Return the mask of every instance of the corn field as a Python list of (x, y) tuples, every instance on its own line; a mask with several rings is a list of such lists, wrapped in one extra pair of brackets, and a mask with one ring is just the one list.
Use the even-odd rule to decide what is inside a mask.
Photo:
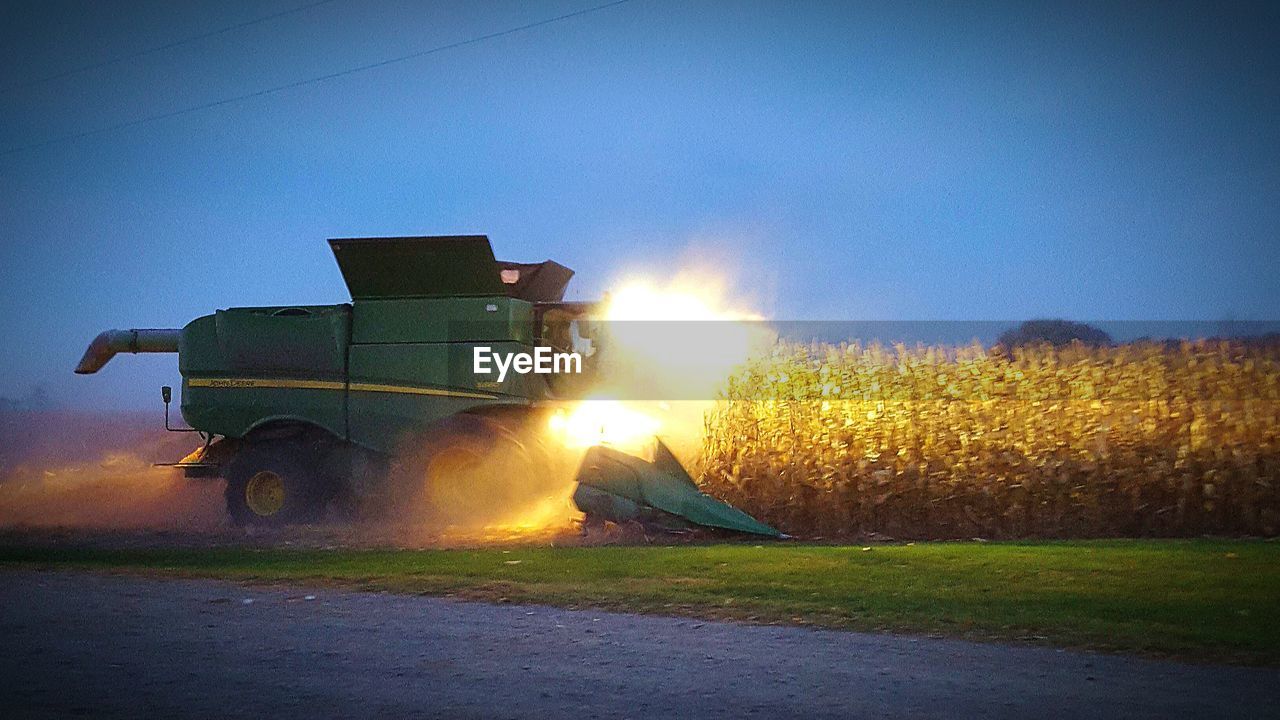
[(888, 536), (898, 538), (987, 538), (1234, 535), (1275, 536), (1280, 528), (1280, 348), (1200, 341), (1175, 347), (1151, 344), (1108, 347), (1024, 348), (1009, 354), (980, 348), (782, 344), (732, 377), (716, 410), (708, 414), (701, 474), (704, 489), (789, 533), (806, 536)]

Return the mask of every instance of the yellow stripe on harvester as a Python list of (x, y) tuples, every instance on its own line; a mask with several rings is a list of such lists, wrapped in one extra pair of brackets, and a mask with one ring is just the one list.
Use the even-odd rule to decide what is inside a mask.
[(192, 378), (187, 381), (188, 387), (235, 389), (262, 388), (285, 389), (349, 390), (353, 391), (390, 393), (483, 399), (496, 399), (496, 395), (438, 388), (366, 383), (352, 383), (348, 384), (338, 381), (330, 381), (276, 378)]
[(377, 384), (363, 383), (350, 383), (350, 389), (356, 391), (398, 393), (455, 397), (461, 397), (481, 399), (495, 399), (497, 396), (491, 394), (434, 388)]

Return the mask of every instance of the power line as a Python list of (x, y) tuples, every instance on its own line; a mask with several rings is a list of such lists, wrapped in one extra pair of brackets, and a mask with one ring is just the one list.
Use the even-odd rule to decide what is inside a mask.
[(111, 58), (63, 72), (1, 88), (0, 93), (7, 93), (62, 79), (93, 70), (153, 54), (247, 27), (265, 22), (334, 2), (336, 0), (321, 0), (308, 4), (227, 26), (204, 33), (132, 53)]
[(102, 134), (264, 96), (363, 72), (453, 49), (475, 44), (600, 11), (626, 3), (631, 0), (615, 0), (604, 4), (448, 44), (372, 63), (267, 88), (252, 92), (90, 130), (49, 139), (0, 151), (0, 157)]

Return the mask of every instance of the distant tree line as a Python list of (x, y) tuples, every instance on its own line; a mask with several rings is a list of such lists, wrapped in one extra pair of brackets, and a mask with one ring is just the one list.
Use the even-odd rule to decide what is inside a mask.
[[(1104, 331), (1088, 324), (1059, 319), (1036, 319), (1027, 321), (1002, 333), (997, 340), (997, 349), (1006, 351), (1025, 346), (1049, 345), (1061, 348), (1076, 342), (1088, 347), (1107, 347), (1115, 344), (1112, 338)], [(1191, 338), (1211, 342), (1230, 342), (1236, 345), (1251, 348), (1280, 348), (1280, 333), (1269, 333), (1255, 336)], [(1182, 345), (1183, 339), (1142, 337), (1134, 340), (1129, 344), (1147, 344), (1162, 345), (1172, 350)]]
[(1112, 338), (1105, 332), (1088, 324), (1059, 319), (1037, 319), (1023, 322), (1017, 327), (1006, 331), (997, 338), (997, 345), (1006, 349), (1011, 349), (1031, 345), (1048, 344), (1057, 347), (1065, 346), (1075, 342), (1091, 347), (1105, 347), (1113, 344)]

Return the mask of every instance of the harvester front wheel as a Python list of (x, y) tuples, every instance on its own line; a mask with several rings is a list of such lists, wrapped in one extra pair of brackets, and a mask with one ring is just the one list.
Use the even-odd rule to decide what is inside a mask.
[(303, 442), (277, 440), (252, 444), (242, 450), (231, 462), (227, 471), (226, 503), (229, 516), (236, 525), (275, 526), (314, 521), (321, 518), (326, 504), (332, 494), (329, 490), (331, 485), (322, 468), (321, 457)]

